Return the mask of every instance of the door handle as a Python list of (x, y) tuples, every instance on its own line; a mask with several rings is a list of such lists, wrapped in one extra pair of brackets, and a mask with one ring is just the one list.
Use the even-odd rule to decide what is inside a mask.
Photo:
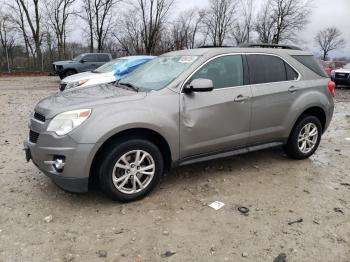
[(234, 102), (243, 102), (249, 99), (249, 97), (248, 96), (244, 96), (240, 94), (240, 95), (237, 96), (234, 100)]
[(292, 86), (287, 90), (291, 93), (296, 93), (294, 92), (298, 91), (299, 88), (295, 87), (296, 86)]

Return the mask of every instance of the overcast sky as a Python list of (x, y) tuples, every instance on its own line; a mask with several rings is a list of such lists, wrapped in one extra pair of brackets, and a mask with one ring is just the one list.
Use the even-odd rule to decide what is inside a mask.
[[(345, 48), (336, 52), (331, 53), (332, 56), (337, 55), (350, 57), (350, 0), (313, 0), (312, 7), (313, 5), (312, 13), (309, 18), (310, 22), (306, 27), (301, 33), (300, 39), (304, 42), (303, 47), (309, 49), (313, 51), (317, 51), (317, 48), (314, 43), (314, 38), (318, 31), (327, 27), (335, 26), (341, 30), (345, 39), (346, 39), (347, 43)], [(196, 6), (199, 7), (204, 7), (208, 5), (209, 0), (177, 0), (175, 9), (181, 11), (189, 9)], [(260, 0), (256, 0), (258, 4), (259, 3), (264, 1)]]
[[(300, 34), (299, 38), (301, 41), (300, 46), (305, 49), (308, 49), (316, 53), (320, 53), (314, 42), (314, 37), (320, 30), (331, 26), (335, 26), (342, 31), (343, 35), (347, 42), (346, 47), (340, 50), (330, 53), (330, 57), (339, 56), (343, 56), (350, 57), (350, 0), (312, 0), (312, 12), (309, 18), (310, 22)], [(178, 13), (195, 7), (202, 8), (208, 7), (209, 0), (175, 0), (175, 6), (172, 10), (171, 17), (174, 18)], [(72, 40), (80, 39), (81, 33), (81, 26), (79, 23), (73, 31), (74, 32), (71, 36)], [(258, 7), (266, 0), (256, 0)]]

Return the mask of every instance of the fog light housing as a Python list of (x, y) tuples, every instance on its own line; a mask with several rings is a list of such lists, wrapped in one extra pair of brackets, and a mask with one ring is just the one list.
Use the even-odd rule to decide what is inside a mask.
[(65, 156), (54, 156), (53, 160), (49, 161), (44, 161), (45, 164), (52, 165), (54, 167), (57, 172), (62, 172), (64, 168), (65, 164)]

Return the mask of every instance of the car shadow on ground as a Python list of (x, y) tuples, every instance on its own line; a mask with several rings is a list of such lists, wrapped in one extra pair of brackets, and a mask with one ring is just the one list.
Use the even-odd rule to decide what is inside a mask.
[[(133, 203), (142, 202), (151, 202), (155, 199), (161, 198), (166, 200), (167, 196), (166, 190), (171, 190), (175, 188), (180, 190), (187, 187), (198, 185), (205, 179), (221, 179), (230, 178), (245, 169), (245, 175), (254, 175), (250, 171), (258, 169), (260, 165), (264, 165), (277, 164), (285, 161), (296, 162), (287, 157), (284, 153), (281, 147), (277, 147), (240, 155), (193, 164), (175, 168), (165, 174), (160, 183), (147, 197)], [(48, 184), (44, 194), (54, 195), (57, 194), (60, 196), (51, 200), (56, 201), (78, 202), (80, 207), (86, 205), (101, 206), (99, 205), (118, 207), (126, 204), (111, 200), (102, 193), (96, 183), (89, 186), (89, 192), (84, 194), (80, 194), (65, 192), (53, 183), (50, 179), (45, 177)], [(266, 170), (261, 172), (261, 176), (265, 174)], [(46, 195), (42, 194), (43, 198)]]

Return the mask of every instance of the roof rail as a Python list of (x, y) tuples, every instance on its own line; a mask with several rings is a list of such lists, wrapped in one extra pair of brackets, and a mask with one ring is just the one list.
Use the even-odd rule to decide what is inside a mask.
[(256, 43), (258, 44), (247, 43), (249, 44), (244, 44), (240, 45), (240, 47), (253, 48), (270, 48), (281, 49), (298, 50), (302, 50), (302, 49), (296, 46), (291, 45), (277, 44), (276, 44)]
[(200, 48), (224, 48), (235, 47), (233, 46), (220, 46), (208, 45), (205, 45), (197, 47)]

